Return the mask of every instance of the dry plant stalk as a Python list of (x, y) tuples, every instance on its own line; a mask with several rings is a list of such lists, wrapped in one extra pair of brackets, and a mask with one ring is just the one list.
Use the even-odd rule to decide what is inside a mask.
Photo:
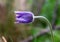
[(7, 42), (6, 38), (3, 36), (2, 35), (2, 40), (5, 42)]

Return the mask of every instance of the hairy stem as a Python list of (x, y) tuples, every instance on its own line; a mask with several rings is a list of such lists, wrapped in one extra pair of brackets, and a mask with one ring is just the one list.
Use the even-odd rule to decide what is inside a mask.
[(41, 20), (45, 21), (47, 24), (50, 30), (51, 36), (51, 38), (52, 42), (54, 42), (54, 39), (52, 27), (50, 23), (47, 18), (46, 18), (42, 16), (34, 16), (34, 18), (39, 18)]

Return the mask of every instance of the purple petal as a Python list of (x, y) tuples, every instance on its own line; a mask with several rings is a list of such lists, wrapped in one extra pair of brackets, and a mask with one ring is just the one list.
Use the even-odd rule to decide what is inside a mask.
[(16, 13), (16, 22), (19, 23), (31, 23), (33, 20), (33, 16), (31, 12), (20, 12)]

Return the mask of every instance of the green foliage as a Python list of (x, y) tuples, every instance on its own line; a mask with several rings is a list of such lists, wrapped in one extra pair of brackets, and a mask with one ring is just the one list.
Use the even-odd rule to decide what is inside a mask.
[(54, 13), (53, 14), (56, 2), (56, 0), (46, 0), (44, 6), (43, 4), (42, 10), (40, 15), (44, 16), (50, 20), (48, 21), (52, 21), (52, 16)]
[(58, 30), (59, 31), (54, 31), (54, 34), (55, 42), (60, 42), (60, 31)]
[[(57, 18), (56, 23), (58, 25), (60, 25), (60, 4), (58, 4), (57, 14)], [(59, 2), (60, 2), (60, 1), (59, 0)]]

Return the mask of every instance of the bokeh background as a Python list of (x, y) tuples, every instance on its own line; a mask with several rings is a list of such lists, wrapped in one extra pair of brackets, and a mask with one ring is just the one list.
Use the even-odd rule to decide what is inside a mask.
[[(44, 21), (37, 19), (32, 23), (28, 24), (21, 24), (23, 23), (18, 24), (14, 24), (15, 19), (15, 15), (14, 11), (29, 11), (33, 12), (35, 16), (45, 16), (50, 22), (52, 26), (54, 37), (54, 41), (56, 42), (60, 42), (60, 0), (0, 0), (0, 42), (4, 42), (6, 41), (2, 40), (2, 36), (4, 36), (6, 38), (7, 42), (53, 42), (51, 40), (51, 36), (49, 28), (48, 30), (49, 26), (48, 28), (47, 25)], [(36, 35), (36, 38), (32, 38), (34, 37), (30, 35), (34, 35), (32, 34)], [(32, 30), (33, 28), (34, 30)], [(33, 31), (33, 33), (31, 32)]]

